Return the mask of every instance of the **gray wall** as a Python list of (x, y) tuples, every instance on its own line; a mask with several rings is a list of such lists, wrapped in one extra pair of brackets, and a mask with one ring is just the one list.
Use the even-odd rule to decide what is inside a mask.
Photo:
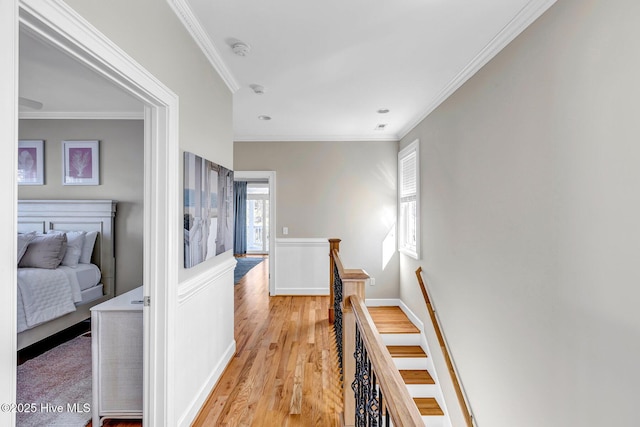
[(637, 303), (640, 299), (640, 228), (637, 223), (640, 216), (640, 155), (638, 110), (640, 63), (640, 3), (635, 1), (562, 0), (553, 7), (401, 141), (401, 148), (418, 137), (421, 143), (422, 204), (422, 259), (419, 263), (401, 255), (401, 298), (423, 318), (427, 318), (413, 271), (422, 265), (479, 427), (600, 426), (636, 426), (640, 351), (640, 318)]
[[(233, 160), (232, 94), (222, 79), (211, 65), (166, 1), (148, 0), (129, 1), (125, 0), (69, 0), (65, 2), (179, 97), (179, 122), (178, 127), (179, 149), (192, 152), (231, 169)], [(199, 294), (200, 300), (193, 298), (178, 304), (176, 294), (167, 293), (167, 297), (178, 306), (175, 318), (166, 320), (174, 323), (177, 334), (168, 352), (174, 371), (168, 375), (167, 399), (171, 406), (166, 411), (172, 419), (167, 420), (168, 425), (177, 425), (180, 419), (186, 426), (200, 407), (199, 403), (210, 391), (210, 381), (217, 378), (219, 365), (224, 365), (227, 349), (233, 345), (233, 280), (230, 274)], [(189, 269), (180, 268), (176, 290), (185, 282), (215, 272), (216, 268), (232, 258), (232, 250)], [(182, 236), (182, 221), (175, 224), (176, 230)], [(178, 164), (173, 167), (182, 168), (182, 155), (178, 155)], [(203, 340), (200, 331), (207, 330), (207, 339)], [(181, 247), (183, 243), (181, 239), (175, 243)], [(182, 178), (177, 186), (182, 187)], [(197, 330), (192, 325), (200, 326)]]
[[(19, 198), (24, 199), (111, 199), (118, 200), (115, 231), (116, 241), (116, 294), (121, 294), (141, 285), (143, 277), (142, 265), (143, 261), (143, 218), (144, 122), (136, 120), (20, 120), (19, 135), (21, 139), (37, 139), (45, 141), (45, 186), (19, 186)], [(62, 186), (62, 140), (100, 140), (100, 186)]]
[[(396, 253), (383, 268), (382, 244), (387, 235), (396, 225), (397, 142), (234, 142), (234, 169), (243, 171), (260, 170), (276, 170), (276, 221), (277, 237), (302, 238), (341, 238), (341, 254), (346, 268), (364, 268), (376, 281), (376, 285), (367, 287), (367, 298), (398, 297), (398, 257)], [(289, 228), (289, 234), (284, 236), (281, 229), (285, 226)]]
[[(179, 134), (181, 150), (189, 151), (232, 170), (233, 163), (232, 94), (202, 53), (166, 1), (145, 0), (141, 1), (114, 0), (107, 3), (96, 0), (69, 0), (67, 3), (149, 71), (180, 98), (180, 119)], [(221, 256), (216, 257), (189, 269), (180, 268), (179, 277), (181, 282), (204, 272), (228, 258), (232, 257), (232, 250)], [(182, 153), (179, 167), (182, 178)]]

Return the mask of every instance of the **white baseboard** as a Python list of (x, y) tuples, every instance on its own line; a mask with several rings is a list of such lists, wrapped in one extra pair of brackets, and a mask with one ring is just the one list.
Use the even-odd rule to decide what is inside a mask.
[(276, 295), (279, 296), (328, 296), (329, 294), (326, 288), (276, 288)]
[(224, 371), (235, 354), (236, 350), (236, 341), (233, 340), (214, 369), (209, 376), (204, 384), (190, 404), (184, 414), (180, 418), (178, 422), (178, 426), (189, 426), (195, 419), (206, 400)]
[(401, 302), (401, 300), (396, 298), (388, 299), (371, 299), (367, 298), (366, 300), (365, 298), (365, 305), (369, 307), (395, 306), (400, 306)]

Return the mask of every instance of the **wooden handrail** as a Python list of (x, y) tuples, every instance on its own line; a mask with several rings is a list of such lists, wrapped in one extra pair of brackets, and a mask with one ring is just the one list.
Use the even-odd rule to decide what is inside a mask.
[(433, 325), (442, 352), (450, 375), (453, 383), (454, 387), (467, 427), (472, 427), (473, 425), (472, 417), (456, 373), (441, 330), (436, 314), (428, 294), (426, 286), (422, 278), (422, 269), (420, 266), (416, 271), (416, 275)]
[(341, 239), (336, 238), (328, 239), (330, 247), (329, 256), (330, 259), (329, 274), (330, 302), (330, 306), (328, 310), (328, 319), (330, 324), (333, 324), (335, 320), (335, 315), (334, 308), (332, 304), (334, 300), (334, 260), (333, 251), (339, 251), (339, 247)]
[(360, 269), (345, 269), (340, 258), (338, 251), (335, 249), (332, 253), (334, 261), (338, 269), (339, 275), (342, 280), (366, 280), (370, 278), (370, 277), (364, 270)]
[(362, 299), (352, 294), (349, 300), (354, 312), (357, 325), (378, 380), (379, 385), (385, 398), (384, 402), (394, 425), (406, 427), (415, 426), (424, 426), (424, 422), (401, 376), (384, 344)]

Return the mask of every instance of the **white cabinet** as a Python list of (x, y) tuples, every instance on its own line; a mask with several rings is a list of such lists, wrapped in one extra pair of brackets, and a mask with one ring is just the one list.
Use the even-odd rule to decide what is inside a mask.
[(91, 308), (92, 330), (92, 384), (93, 400), (92, 411), (94, 427), (102, 426), (101, 420), (108, 418), (129, 419), (142, 418), (143, 410), (143, 321), (142, 286)]

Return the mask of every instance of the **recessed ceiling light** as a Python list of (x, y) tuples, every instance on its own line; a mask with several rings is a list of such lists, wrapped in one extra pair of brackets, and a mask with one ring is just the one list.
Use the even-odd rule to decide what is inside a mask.
[(258, 118), (260, 120), (267, 121), (271, 120), (271, 117), (266, 115), (259, 115)]
[(384, 108), (380, 109), (379, 110), (378, 108), (377, 113), (381, 114), (385, 114), (389, 112), (391, 110)]
[(388, 125), (386, 124), (378, 124), (377, 126), (376, 124), (375, 130), (380, 131), (385, 130), (386, 126)]

